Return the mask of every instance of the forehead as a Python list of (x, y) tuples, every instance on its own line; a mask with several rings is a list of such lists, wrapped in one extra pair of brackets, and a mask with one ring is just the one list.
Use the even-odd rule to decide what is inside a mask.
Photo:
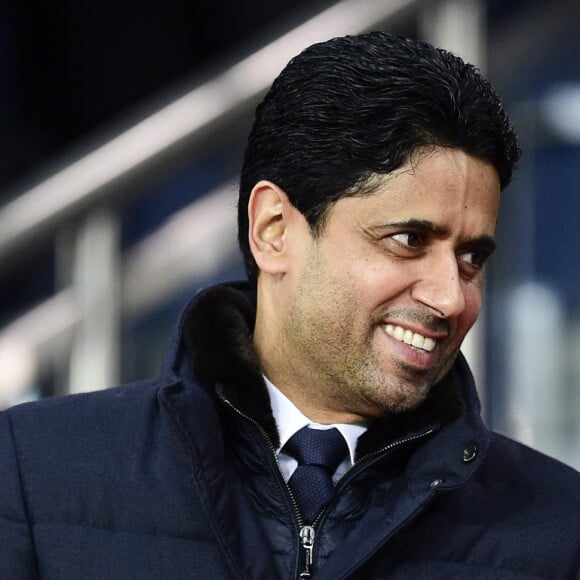
[(499, 207), (500, 185), (498, 173), (489, 162), (466, 154), (461, 150), (437, 147), (433, 149), (417, 152), (400, 168), (386, 175), (374, 175), (369, 182), (371, 194), (342, 199), (335, 204), (337, 213), (343, 213), (345, 218), (379, 221), (383, 220), (428, 219), (448, 225), (472, 223), (488, 229), (494, 227)]

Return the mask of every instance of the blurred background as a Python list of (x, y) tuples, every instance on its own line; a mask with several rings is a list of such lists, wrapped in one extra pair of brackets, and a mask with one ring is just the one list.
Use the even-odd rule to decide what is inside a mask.
[(156, 375), (179, 311), (198, 288), (218, 281), (244, 277), (236, 242), (235, 208), (237, 177), (254, 107), (287, 60), (309, 44), (338, 35), (380, 29), (433, 42), (478, 65), (499, 90), (519, 132), (524, 155), (513, 184), (505, 191), (498, 233), (499, 250), (488, 267), (485, 310), (464, 348), (477, 376), (487, 424), (580, 469), (580, 67), (579, 3), (575, 1), (507, 0), (279, 0), (211, 1), (207, 0), (58, 0), (30, 3), (0, 0), (0, 408), (43, 397), (97, 389)]

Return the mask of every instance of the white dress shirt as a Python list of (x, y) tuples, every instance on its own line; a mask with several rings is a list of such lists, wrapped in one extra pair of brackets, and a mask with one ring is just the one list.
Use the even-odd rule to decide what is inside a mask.
[(268, 378), (264, 376), (270, 399), (271, 407), (280, 437), (280, 445), (276, 451), (283, 477), (287, 482), (297, 466), (297, 461), (282, 450), (284, 446), (295, 433), (306, 426), (316, 429), (329, 429), (335, 427), (343, 436), (347, 444), (349, 455), (338, 467), (332, 478), (335, 484), (354, 463), (356, 446), (358, 439), (367, 429), (366, 425), (356, 424), (338, 424), (324, 425), (313, 422), (300, 411)]

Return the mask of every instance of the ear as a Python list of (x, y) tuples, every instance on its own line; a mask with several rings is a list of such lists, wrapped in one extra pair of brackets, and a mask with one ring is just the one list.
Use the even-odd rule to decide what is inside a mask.
[(249, 229), (249, 245), (254, 258), (260, 270), (272, 274), (280, 274), (286, 272), (286, 261), (285, 240), (289, 216), (292, 206), (284, 191), (273, 183), (268, 181), (260, 181), (254, 187), (251, 193), (248, 205)]

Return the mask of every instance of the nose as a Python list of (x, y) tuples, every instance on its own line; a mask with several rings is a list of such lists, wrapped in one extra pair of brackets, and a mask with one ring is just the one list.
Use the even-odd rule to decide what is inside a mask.
[(423, 265), (420, 278), (412, 287), (411, 295), (414, 300), (426, 306), (441, 318), (449, 319), (459, 315), (465, 310), (465, 296), (456, 258), (454, 254), (450, 256), (440, 256), (435, 259), (427, 260)]

